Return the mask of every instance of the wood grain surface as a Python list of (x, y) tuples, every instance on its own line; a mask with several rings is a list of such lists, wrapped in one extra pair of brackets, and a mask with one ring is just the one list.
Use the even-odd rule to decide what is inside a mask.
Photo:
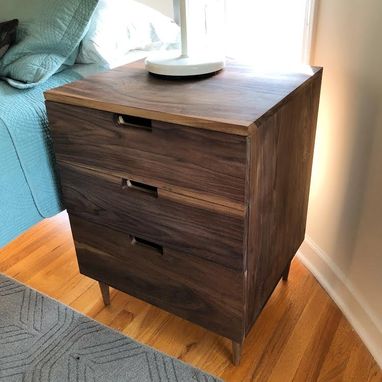
[[(247, 146), (244, 137), (192, 128), (145, 119), (141, 125), (119, 125), (115, 123), (116, 116), (112, 113), (47, 102), (48, 115), (57, 159), (92, 167), (120, 176), (129, 177), (145, 182), (154, 186), (209, 200), (243, 210), (244, 202)], [(150, 122), (150, 129), (145, 128), (144, 122)]]
[(248, 248), (247, 266), (248, 272), (247, 298), (248, 304), (247, 330), (248, 332), (291, 260), (304, 240), (314, 146), (321, 82), (321, 76), (317, 75), (310, 83), (305, 83), (293, 97), (273, 114), (263, 119), (258, 128), (249, 139), (250, 152), (249, 187)]
[[(219, 74), (202, 80), (193, 78), (173, 81), (151, 77), (146, 72), (141, 61), (47, 92), (47, 108), (60, 172), (64, 200), (70, 216), (81, 218), (72, 226), (77, 247), (81, 272), (185, 317), (234, 340), (234, 361), (238, 362), (243, 341), (281, 278), (286, 275), (290, 262), (304, 239), (316, 123), (322, 72), (321, 68), (309, 68), (310, 72), (259, 74), (251, 68), (230, 64)], [(210, 288), (214, 281), (222, 292), (231, 288), (237, 288), (233, 295), (242, 304), (240, 314), (232, 316), (210, 304)], [(166, 291), (172, 290), (158, 275), (161, 263), (171, 274), (172, 287), (178, 286), (180, 296), (184, 290), (183, 305), (172, 305), (169, 293), (163, 291), (163, 302), (156, 293), (162, 282)], [(136, 246), (130, 245), (124, 259), (114, 241), (121, 241), (126, 236), (130, 241), (160, 253), (160, 257), (139, 257), (141, 264), (133, 259)], [(200, 260), (210, 271), (201, 279), (196, 278), (194, 269)], [(227, 267), (227, 272), (235, 272), (240, 283), (236, 284), (228, 277), (220, 277), (220, 266)], [(104, 227), (107, 234), (95, 238), (89, 223)], [(204, 283), (206, 297), (193, 295), (197, 282)], [(152, 286), (143, 277), (145, 267), (158, 279)], [(179, 256), (171, 270), (166, 261), (174, 256), (173, 251)], [(180, 267), (182, 256), (189, 267), (189, 273)], [(226, 309), (233, 307), (231, 296), (227, 296)], [(191, 294), (183, 285), (190, 282)], [(78, 238), (86, 232), (86, 240)], [(175, 277), (179, 261), (179, 275)], [(96, 250), (102, 244), (103, 251)]]
[[(178, 202), (168, 194), (156, 196), (133, 188), (124, 187), (120, 178), (72, 165), (64, 162), (60, 162), (60, 174), (64, 201), (69, 214), (100, 225), (111, 228), (117, 231), (155, 243), (163, 247), (164, 254), (171, 249), (206, 259), (242, 271), (244, 266), (244, 218), (209, 209), (205, 205), (197, 206), (195, 200), (193, 204), (188, 204), (185, 198)], [(109, 239), (104, 235), (104, 241)], [(109, 240), (113, 241), (111, 236)]]
[(242, 273), (199, 258), (175, 251), (167, 250), (163, 253), (148, 246), (132, 242), (129, 236), (109, 228), (82, 220), (70, 214), (70, 219), (75, 242), (79, 266), (81, 273), (135, 296), (227, 337), (236, 340), (242, 339), (244, 333), (243, 316), (243, 285), (244, 281)]
[(67, 213), (61, 214), (41, 222), (0, 251), (0, 271), (68, 305), (108, 326), (120, 331), (137, 340), (222, 378), (228, 382), (365, 382), (382, 382), (382, 372), (353, 329), (333, 302), (313, 277), (297, 260), (293, 261), (288, 282), (278, 285), (245, 341), (240, 365), (235, 367), (230, 360), (231, 341), (198, 326), (115, 289), (111, 289), (111, 304), (105, 308), (97, 282), (79, 273)]
[(305, 66), (297, 70), (273, 72), (260, 71), (252, 67), (230, 62), (223, 71), (209, 78), (184, 80), (180, 81), (155, 77), (147, 73), (142, 62), (138, 61), (112, 70), (89, 77), (89, 80), (80, 81), (48, 91), (45, 95), (47, 100), (68, 104), (84, 106), (95, 109), (130, 115), (195, 127), (232, 133), (246, 136), (254, 123), (271, 110), (275, 110), (285, 102), (303, 82), (312, 78), (323, 69)]

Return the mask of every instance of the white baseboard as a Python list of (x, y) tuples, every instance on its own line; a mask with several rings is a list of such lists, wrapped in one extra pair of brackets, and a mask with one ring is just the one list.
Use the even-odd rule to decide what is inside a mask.
[(345, 316), (362, 340), (381, 368), (382, 368), (382, 325), (381, 320), (374, 315), (372, 309), (365, 303), (363, 298), (352, 283), (347, 280), (344, 274), (332, 260), (308, 235), (296, 255), (299, 259), (309, 270), (315, 277), (341, 310)]

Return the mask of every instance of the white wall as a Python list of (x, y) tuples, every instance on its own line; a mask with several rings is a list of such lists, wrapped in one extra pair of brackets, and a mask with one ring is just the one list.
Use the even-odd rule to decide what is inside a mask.
[(140, 2), (150, 6), (160, 11), (166, 15), (172, 17), (173, 17), (173, 0), (137, 0)]
[(382, 25), (382, 0), (320, 0), (317, 17), (317, 27), (313, 49), (313, 64), (325, 66), (318, 125), (307, 229), (308, 240), (302, 247), (302, 258), (323, 283), (345, 312), (378, 361), (382, 366), (382, 51), (381, 47)]

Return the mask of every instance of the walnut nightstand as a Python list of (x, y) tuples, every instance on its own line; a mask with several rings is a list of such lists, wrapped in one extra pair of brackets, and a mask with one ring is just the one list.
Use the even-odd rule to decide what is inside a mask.
[(137, 62), (46, 92), (46, 100), (64, 199), (69, 215), (81, 273), (99, 280), (105, 303), (109, 303), (108, 284), (233, 340), (234, 364), (239, 362), (242, 343), (280, 279), (287, 279), (290, 262), (304, 238), (316, 123), (322, 72), (322, 68), (309, 68), (310, 72), (261, 74), (250, 68), (231, 63), (217, 75), (202, 79), (168, 80), (151, 76), (144, 69), (143, 62)]

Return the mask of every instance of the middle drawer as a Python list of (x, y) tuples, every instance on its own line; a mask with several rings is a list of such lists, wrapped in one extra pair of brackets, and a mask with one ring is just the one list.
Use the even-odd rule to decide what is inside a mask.
[(100, 224), (130, 235), (132, 241), (140, 241), (148, 245), (155, 246), (160, 250), (168, 248), (201, 257), (237, 270), (243, 270), (244, 248), (244, 216), (239, 211), (185, 197), (144, 184), (136, 182), (132, 179), (121, 178), (68, 163), (60, 160), (59, 164), (64, 202), (69, 213), (94, 223)]

